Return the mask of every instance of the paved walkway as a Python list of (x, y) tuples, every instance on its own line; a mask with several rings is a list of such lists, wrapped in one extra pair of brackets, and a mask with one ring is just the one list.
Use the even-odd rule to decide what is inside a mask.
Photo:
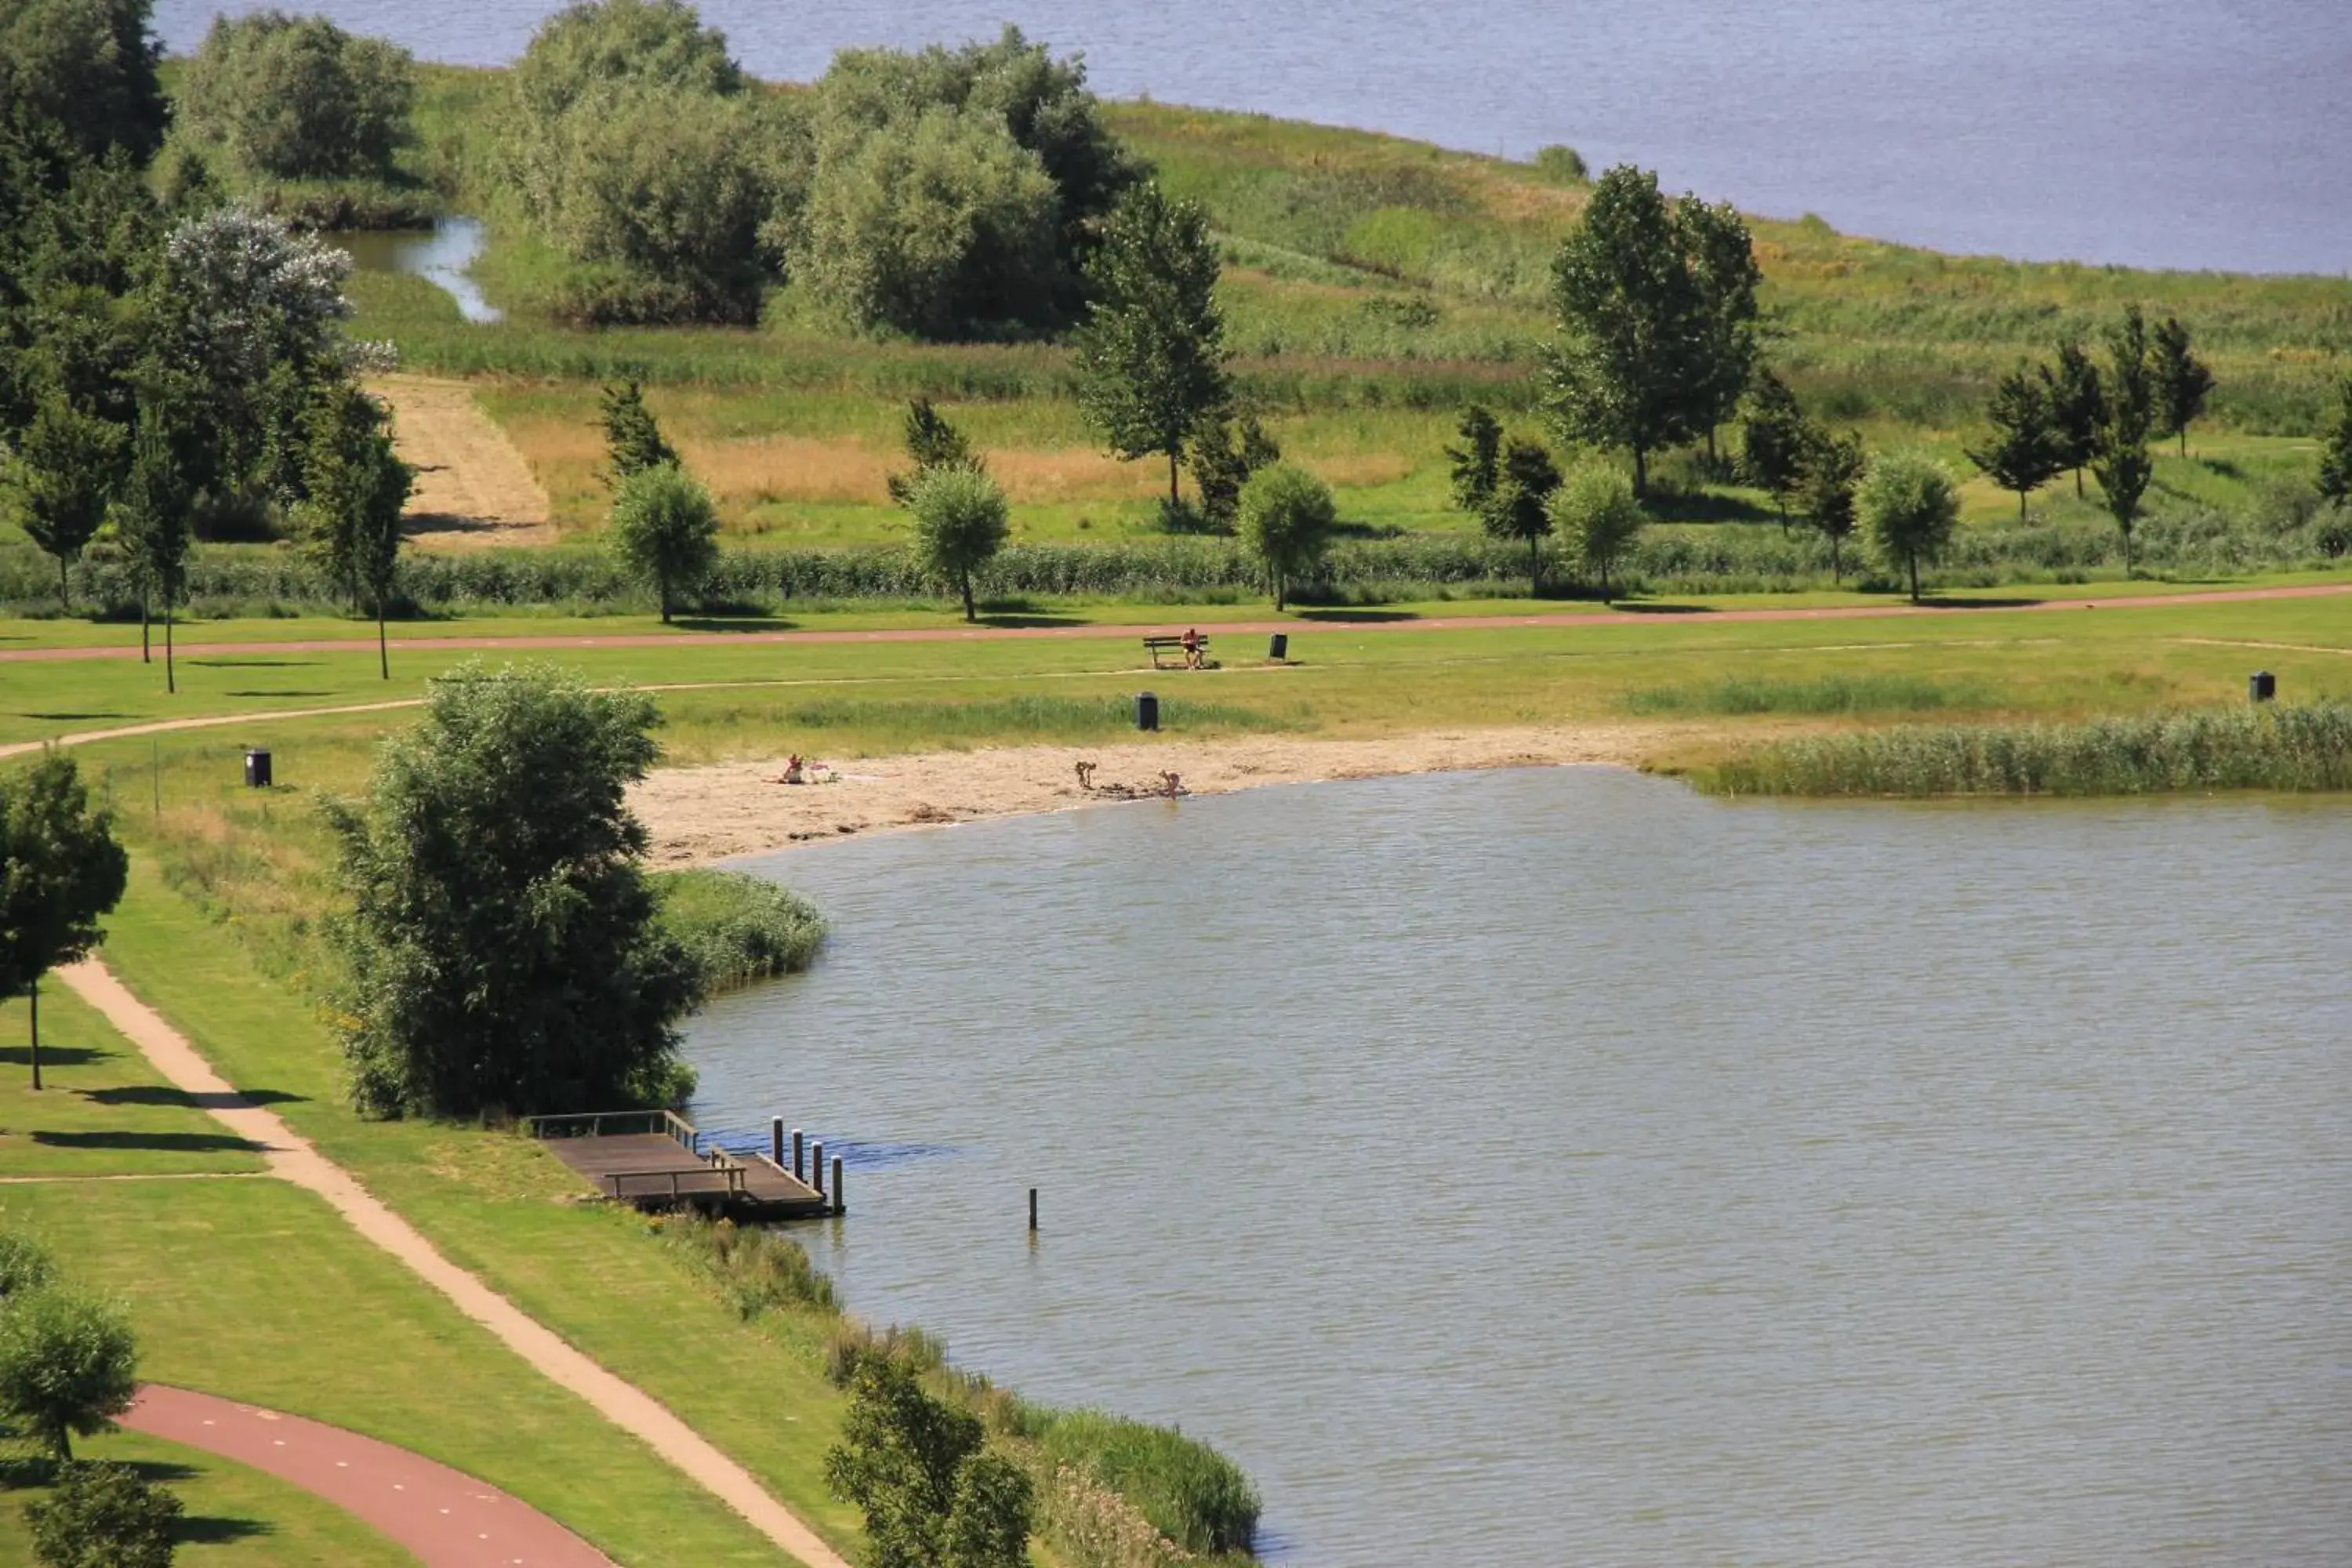
[[(1209, 637), (1326, 631), (1350, 634), (1477, 629), (1676, 624), (1707, 625), (2066, 611), (2097, 608), (2119, 610), (2352, 595), (2352, 582), (2098, 598), (2051, 598), (2024, 603), (1961, 600), (1836, 606), (1713, 610), (1670, 607), (1536, 613), (1525, 615), (1280, 620), (1202, 623)], [(1050, 626), (956, 626), (856, 630), (811, 630), (404, 638), (389, 643), (395, 651), (544, 651), (567, 649), (1044, 640), (1112, 640), (1175, 634), (1183, 627), (1168, 623)], [(180, 645), (179, 658), (365, 650), (364, 639), (346, 638)], [(0, 650), (0, 663), (137, 658), (140, 649), (125, 644)]]
[(477, 1479), (410, 1452), (341, 1428), (207, 1394), (160, 1385), (144, 1385), (120, 1424), (129, 1429), (221, 1456), (272, 1475), (345, 1510), (413, 1554), (426, 1568), (612, 1568), (611, 1560), (543, 1513)]
[(385, 1249), (540, 1372), (574, 1394), (736, 1510), (772, 1542), (808, 1568), (849, 1568), (845, 1561), (736, 1463), (648, 1394), (604, 1368), (472, 1275), (446, 1259), (421, 1234), (268, 1110), (242, 1097), (167, 1020), (133, 995), (100, 961), (87, 960), (57, 971), (67, 984), (145, 1055), (168, 1082), (189, 1093), (205, 1096), (211, 1114), (233, 1132), (261, 1148), (271, 1173), (322, 1196), (362, 1236)]

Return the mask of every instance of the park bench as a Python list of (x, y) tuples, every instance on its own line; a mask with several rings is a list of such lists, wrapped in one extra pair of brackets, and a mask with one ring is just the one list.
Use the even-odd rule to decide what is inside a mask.
[[(1151, 657), (1153, 668), (1158, 669), (1172, 668), (1162, 660), (1172, 656), (1176, 662), (1174, 668), (1182, 668), (1184, 663), (1183, 638), (1180, 636), (1146, 637), (1142, 641)], [(1204, 636), (1196, 639), (1204, 666), (1208, 663), (1209, 638)]]

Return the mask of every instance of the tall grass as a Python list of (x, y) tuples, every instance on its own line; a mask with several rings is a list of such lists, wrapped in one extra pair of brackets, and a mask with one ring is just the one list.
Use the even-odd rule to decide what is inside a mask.
[(1627, 710), (1641, 714), (1752, 714), (1784, 713), (1811, 715), (1912, 712), (1985, 705), (1990, 700), (1979, 689), (1909, 676), (1871, 674), (1853, 676), (1830, 676), (1810, 680), (1785, 680), (1747, 676), (1733, 676), (1709, 685), (1657, 687), (1633, 690), (1623, 699)]
[(778, 884), (745, 873), (704, 869), (657, 872), (650, 879), (658, 899), (658, 916), (665, 929), (683, 943), (695, 959), (708, 994), (716, 994), (807, 968), (823, 942), (827, 926), (814, 903)]
[(1780, 742), (1727, 762), (1699, 782), (1721, 794), (1830, 796), (2106, 795), (2188, 791), (2254, 790), (2312, 792), (2352, 790), (2352, 703), (2332, 701), (2299, 706), (2195, 710), (2145, 717), (2101, 719), (2075, 724), (1913, 727)]
[(1209, 1447), (1175, 1431), (1092, 1410), (1062, 1411), (1025, 1405), (1020, 1429), (1057, 1464), (1083, 1467), (1139, 1508), (1155, 1529), (1187, 1551), (1204, 1553), (1247, 1552), (1251, 1548), (1262, 1506), (1257, 1491), (1238, 1467)]

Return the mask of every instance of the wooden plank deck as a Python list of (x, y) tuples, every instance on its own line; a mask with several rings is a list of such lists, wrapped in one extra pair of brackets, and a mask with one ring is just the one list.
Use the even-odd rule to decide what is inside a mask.
[(843, 1213), (840, 1205), (760, 1153), (745, 1157), (700, 1148), (698, 1133), (681, 1119), (663, 1111), (526, 1119), (526, 1128), (542, 1140), (552, 1153), (608, 1197), (650, 1210), (691, 1206), (737, 1218), (764, 1220), (824, 1216)]

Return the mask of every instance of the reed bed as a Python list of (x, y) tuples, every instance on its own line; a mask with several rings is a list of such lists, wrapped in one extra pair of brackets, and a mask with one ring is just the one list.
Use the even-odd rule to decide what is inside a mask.
[(2330, 701), (2291, 707), (2217, 708), (2062, 724), (1907, 727), (1780, 742), (1732, 759), (1699, 780), (1703, 786), (1724, 795), (1909, 797), (1992, 795), (2090, 796), (2221, 791), (2332, 792), (2352, 790), (2352, 702)]
[(745, 873), (694, 869), (655, 874), (653, 879), (663, 925), (688, 949), (701, 973), (707, 993), (715, 994), (807, 969), (821, 946), (826, 931), (825, 921), (814, 904), (782, 886)]

